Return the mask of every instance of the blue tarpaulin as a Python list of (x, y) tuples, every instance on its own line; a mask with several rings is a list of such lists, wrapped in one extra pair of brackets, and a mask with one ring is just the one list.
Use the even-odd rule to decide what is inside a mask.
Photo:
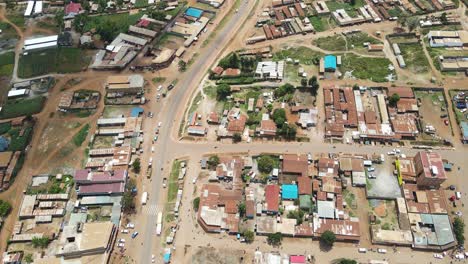
[(332, 55), (326, 55), (324, 59), (324, 67), (326, 71), (335, 71), (337, 67), (337, 60), (336, 56)]
[(188, 16), (194, 17), (198, 19), (199, 18), (200, 18), (203, 12), (204, 11), (196, 8), (191, 7), (187, 9), (185, 13)]
[(133, 109), (132, 107), (131, 113), (131, 117), (137, 117), (144, 112), (143, 108), (139, 107), (134, 107)]
[(283, 184), (282, 187), (282, 199), (285, 200), (297, 199), (298, 197), (298, 189), (297, 185), (293, 184)]
[(172, 253), (166, 253), (166, 255), (165, 253), (163, 257), (164, 263), (169, 263), (170, 262), (171, 254)]

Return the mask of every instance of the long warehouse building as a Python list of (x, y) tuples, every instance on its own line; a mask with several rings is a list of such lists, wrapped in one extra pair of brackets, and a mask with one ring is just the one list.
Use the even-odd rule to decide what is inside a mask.
[(26, 51), (30, 51), (40, 49), (48, 48), (57, 46), (58, 35), (54, 35), (52, 36), (44, 37), (31, 39), (25, 40), (23, 49)]

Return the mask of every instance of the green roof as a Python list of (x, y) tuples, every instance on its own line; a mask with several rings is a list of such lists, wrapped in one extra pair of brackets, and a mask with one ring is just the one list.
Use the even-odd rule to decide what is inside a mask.
[(309, 195), (300, 195), (299, 198), (299, 204), (301, 209), (311, 209), (312, 207), (312, 203), (311, 196)]

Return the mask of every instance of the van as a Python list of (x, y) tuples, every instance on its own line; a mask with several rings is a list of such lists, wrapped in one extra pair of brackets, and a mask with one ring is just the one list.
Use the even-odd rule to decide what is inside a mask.
[(365, 248), (359, 248), (358, 251), (360, 253), (366, 253), (367, 251), (367, 249)]
[(379, 251), (377, 252), (383, 254), (387, 253), (387, 250), (382, 248), (380, 248), (376, 251)]
[(153, 145), (151, 148), (151, 152), (154, 153), (155, 149)]
[(457, 200), (460, 200), (461, 198), (461, 192), (455, 192), (455, 193)]

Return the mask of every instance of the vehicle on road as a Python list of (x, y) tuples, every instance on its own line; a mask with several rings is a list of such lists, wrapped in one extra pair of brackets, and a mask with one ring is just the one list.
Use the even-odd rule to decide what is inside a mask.
[(389, 151), (388, 153), (387, 151), (387, 155), (391, 156), (397, 154), (393, 151)]
[(173, 89), (175, 85), (172, 83), (166, 88), (169, 90)]
[(162, 125), (162, 122), (159, 122), (158, 125), (159, 129)]
[(128, 223), (126, 226), (126, 228), (130, 229), (134, 229), (135, 227), (136, 226), (132, 223)]
[(151, 148), (151, 152), (154, 153), (155, 149), (153, 145)]
[(434, 253), (433, 257), (434, 255), (434, 258), (439, 259), (443, 259), (443, 255), (442, 254)]
[(368, 172), (374, 172), (375, 171), (375, 167), (369, 167), (368, 170)]
[(358, 251), (360, 253), (366, 253), (367, 251), (367, 249), (365, 248), (359, 248)]
[(455, 192), (455, 195), (458, 201), (459, 200), (461, 199), (461, 192)]
[(124, 248), (125, 244), (123, 243), (118, 243), (118, 247), (120, 248)]
[(121, 238), (119, 241), (119, 243), (125, 243), (126, 242), (124, 238)]
[(129, 232), (129, 230), (128, 229), (125, 229), (121, 230), (121, 233), (126, 234), (130, 233)]
[(157, 89), (157, 91), (158, 91), (162, 90), (163, 86), (161, 85), (159, 85)]
[(139, 233), (138, 232), (134, 232), (133, 234), (132, 232), (131, 238), (133, 239), (137, 237)]
[(152, 162), (153, 160), (151, 156), (149, 162), (148, 166), (152, 167), (150, 166), (152, 166)]
[(158, 140), (158, 136), (156, 135), (153, 139), (154, 143), (155, 142)]
[(141, 199), (141, 203), (142, 205), (146, 205), (148, 198), (148, 192), (144, 192), (142, 195)]
[(451, 190), (455, 190), (456, 189), (455, 185), (450, 185), (449, 188)]
[(387, 253), (387, 250), (382, 248), (378, 248), (377, 251), (378, 253), (385, 254)]
[(167, 178), (164, 177), (163, 180), (163, 188), (166, 188), (167, 186)]

